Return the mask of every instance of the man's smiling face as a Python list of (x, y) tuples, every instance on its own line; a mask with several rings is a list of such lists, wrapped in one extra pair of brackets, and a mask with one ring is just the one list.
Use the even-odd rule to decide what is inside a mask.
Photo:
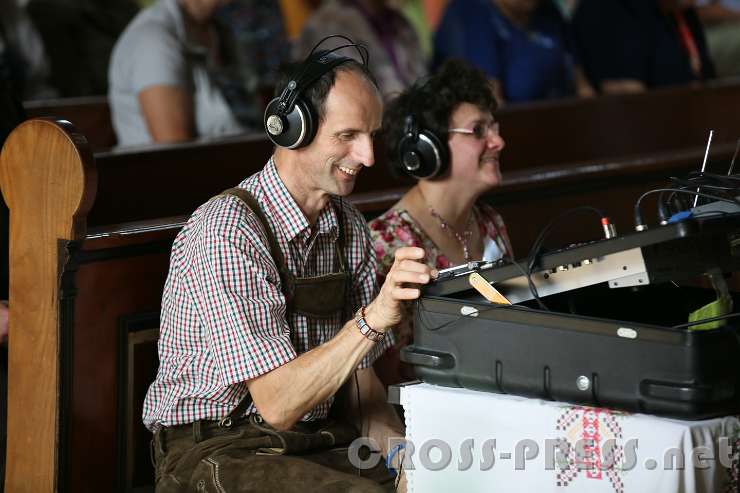
[(301, 150), (301, 160), (306, 166), (300, 171), (309, 187), (331, 195), (346, 196), (352, 192), (356, 180), (363, 167), (374, 165), (373, 140), (374, 134), (380, 127), (382, 115), (382, 101), (377, 89), (361, 75), (352, 71), (339, 71), (324, 104), (324, 117), (320, 124), (315, 138), (309, 146)]

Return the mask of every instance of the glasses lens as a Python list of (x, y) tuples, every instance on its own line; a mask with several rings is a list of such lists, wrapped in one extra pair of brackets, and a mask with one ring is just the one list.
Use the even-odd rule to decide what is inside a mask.
[(474, 135), (477, 139), (482, 139), (486, 136), (487, 128), (488, 130), (488, 125), (483, 123), (476, 123), (472, 130)]
[(496, 136), (500, 135), (499, 130), (499, 123), (492, 120), (476, 122), (472, 129), (462, 128), (452, 128), (447, 131), (458, 133), (461, 133), (471, 135), (480, 140), (486, 139), (489, 131), (493, 132)]

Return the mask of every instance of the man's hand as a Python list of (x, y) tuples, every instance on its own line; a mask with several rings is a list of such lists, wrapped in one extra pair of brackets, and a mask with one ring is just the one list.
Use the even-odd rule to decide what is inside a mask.
[(402, 307), (402, 302), (417, 299), (420, 295), (419, 285), (428, 283), (438, 273), (422, 262), (426, 254), (423, 249), (415, 247), (404, 247), (397, 250), (395, 254), (395, 260), (377, 297), (368, 307), (366, 311), (366, 318), (370, 327), (379, 330), (385, 330), (396, 325), (401, 321), (403, 316)]

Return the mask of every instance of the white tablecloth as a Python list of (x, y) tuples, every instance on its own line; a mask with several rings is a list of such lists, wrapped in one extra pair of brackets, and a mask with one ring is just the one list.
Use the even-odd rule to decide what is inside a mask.
[[(686, 421), (496, 394), (422, 384), (401, 387), (400, 399), (405, 411), (408, 445), (405, 460), (410, 492), (584, 492), (595, 493), (670, 492), (737, 492), (740, 421), (734, 416), (698, 421)], [(558, 446), (567, 442), (572, 446)]]

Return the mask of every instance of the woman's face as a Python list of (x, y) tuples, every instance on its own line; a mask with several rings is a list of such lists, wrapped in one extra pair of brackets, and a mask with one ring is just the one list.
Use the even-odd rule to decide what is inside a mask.
[(234, 0), (179, 0), (181, 5), (186, 9), (188, 13), (196, 22), (203, 23), (209, 20), (217, 8), (232, 2)]
[(499, 165), (500, 154), (506, 143), (498, 133), (498, 124), (491, 113), (473, 104), (465, 102), (460, 104), (452, 113), (449, 124), (450, 131), (448, 141), (450, 152), (451, 165), (450, 178), (468, 186), (476, 188), (479, 193), (483, 193), (491, 188), (500, 184), (501, 176)]

